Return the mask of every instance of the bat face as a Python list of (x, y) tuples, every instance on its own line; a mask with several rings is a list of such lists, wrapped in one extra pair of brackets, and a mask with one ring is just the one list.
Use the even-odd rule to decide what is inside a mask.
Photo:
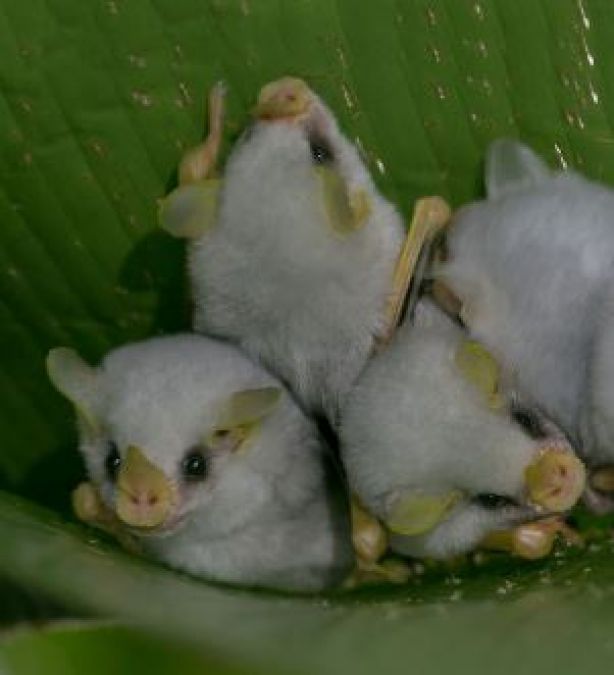
[(400, 553), (442, 558), (472, 549), (490, 532), (568, 510), (578, 499), (584, 486), (584, 468), (563, 439), (550, 437), (534, 439), (511, 420), (497, 386), (494, 359), (474, 342), (468, 342), (460, 330), (434, 309), (425, 313), (423, 305), (418, 305), (416, 325), (403, 327), (392, 345), (371, 362), (350, 396), (342, 427), (343, 454), (350, 483), (364, 504), (382, 519), (393, 536), (393, 545)]
[[(257, 221), (259, 212), (272, 211), (279, 222), (300, 240), (301, 231), (307, 229), (315, 230), (324, 235), (341, 237), (361, 228), (372, 214), (374, 187), (353, 145), (343, 137), (332, 114), (315, 94), (300, 79), (284, 78), (263, 87), (255, 109), (255, 120), (243, 135), (229, 163), (227, 174), (232, 182), (248, 191), (255, 184), (255, 192), (233, 203), (251, 202), (251, 219)], [(220, 218), (224, 220), (224, 205)]]
[(97, 369), (89, 367), (73, 352), (58, 349), (49, 356), (49, 369), (52, 382), (75, 403), (80, 418), (80, 449), (85, 459), (91, 481), (95, 483), (105, 504), (125, 526), (141, 536), (167, 536), (197, 518), (207, 533), (225, 532), (241, 525), (268, 495), (263, 485), (267, 472), (267, 452), (259, 453), (256, 462), (247, 450), (258, 446), (258, 431), (277, 405), (282, 393), (271, 381), (228, 348), (197, 337), (187, 336), (154, 340), (122, 348), (111, 353)]

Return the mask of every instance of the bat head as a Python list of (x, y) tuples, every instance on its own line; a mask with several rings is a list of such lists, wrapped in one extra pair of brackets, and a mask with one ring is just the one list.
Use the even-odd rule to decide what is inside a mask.
[(273, 424), (284, 393), (269, 377), (229, 347), (197, 336), (177, 336), (154, 339), (120, 348), (108, 354), (99, 367), (91, 367), (73, 350), (62, 348), (53, 349), (46, 360), (51, 383), (74, 404), (79, 423), (80, 447), (91, 481), (96, 484), (106, 505), (126, 527), (141, 535), (167, 535), (196, 518), (211, 529), (231, 529), (252, 514), (267, 497), (266, 483), (267, 463), (272, 463), (272, 471), (283, 470), (282, 455), (276, 456), (265, 429)]

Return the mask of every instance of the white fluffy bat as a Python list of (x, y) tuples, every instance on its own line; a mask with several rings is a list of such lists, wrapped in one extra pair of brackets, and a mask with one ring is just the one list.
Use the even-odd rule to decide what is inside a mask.
[(386, 330), (385, 310), (403, 237), (403, 223), (395, 208), (379, 194), (354, 145), (342, 135), (330, 110), (300, 79), (286, 78), (266, 85), (259, 94), (254, 121), (239, 140), (228, 161), (222, 181), (204, 180), (217, 149), (221, 113), (219, 91), (212, 92), (212, 133), (205, 144), (187, 155), (180, 169), (180, 186), (161, 206), (161, 223), (171, 233), (191, 238), (189, 266), (195, 299), (195, 330), (230, 339), (263, 362), (289, 386), (307, 411), (325, 414), (335, 424), (343, 398), (367, 360), (376, 339)]
[(402, 326), (391, 345), (372, 359), (350, 393), (341, 421), (341, 447), (350, 485), (365, 506), (383, 522), (391, 534), (391, 548), (402, 554), (444, 559), (470, 550), (482, 543), (536, 558), (550, 551), (559, 522), (547, 517), (572, 507), (584, 487), (584, 468), (563, 438), (532, 439), (511, 419), (500, 385), (498, 367), (492, 356), (427, 301), (421, 300), (417, 308), (415, 323)]
[[(614, 464), (614, 191), (570, 171), (553, 172), (527, 147), (515, 141), (497, 140), (487, 154), (486, 173), (487, 199), (462, 208), (455, 217), (449, 236), (449, 260), (439, 271), (438, 276), (462, 302), (461, 316), (473, 335), (494, 352), (505, 368), (512, 373), (520, 394), (545, 411), (566, 433), (591, 467)], [(611, 469), (597, 470), (591, 482), (608, 493), (614, 490), (614, 475)], [(607, 508), (608, 500), (592, 493), (593, 505)]]
[(74, 404), (78, 417), (81, 449), (91, 484), (83, 484), (75, 494), (76, 512), (86, 519), (114, 525), (115, 531), (130, 535), (147, 554), (176, 568), (216, 580), (294, 590), (318, 590), (337, 584), (348, 574), (353, 561), (348, 516), (343, 493), (326, 468), (327, 449), (323, 447), (313, 425), (276, 380), (229, 345), (199, 336), (181, 335), (147, 340), (114, 350), (95, 368), (88, 365), (72, 350), (61, 348), (50, 351), (47, 368), (54, 386)]

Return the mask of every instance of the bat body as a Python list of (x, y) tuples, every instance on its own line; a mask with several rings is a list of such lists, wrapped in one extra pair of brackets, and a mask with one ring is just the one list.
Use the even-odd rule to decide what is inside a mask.
[(449, 234), (449, 258), (437, 275), (462, 301), (464, 321), (473, 335), (491, 349), (513, 377), (520, 393), (539, 407), (563, 429), (590, 465), (614, 464), (614, 321), (614, 191), (569, 171), (554, 173), (528, 148), (513, 141), (499, 141), (492, 145), (487, 158), (487, 199), (460, 209)]
[(265, 86), (260, 95), (255, 120), (236, 144), (225, 168), (213, 221), (204, 233), (191, 239), (189, 266), (195, 301), (195, 330), (229, 339), (260, 360), (287, 384), (306, 410), (327, 416), (334, 424), (343, 398), (369, 356), (375, 340), (385, 328), (384, 312), (403, 235), (402, 217), (378, 192), (355, 147), (342, 135), (329, 109), (301, 80), (287, 78)]
[[(511, 528), (544, 515), (568, 509), (580, 495), (584, 479), (583, 467), (562, 439), (531, 439), (511, 418), (488, 370), (494, 363), (487, 353), (468, 340), (460, 328), (424, 299), (417, 306), (415, 323), (402, 326), (390, 346), (372, 359), (349, 396), (341, 427), (341, 447), (350, 485), (365, 506), (383, 522), (391, 533), (391, 547), (401, 554), (445, 559), (476, 547), (490, 532)], [(472, 360), (484, 359), (486, 368), (473, 369)]]
[(97, 490), (103, 505), (148, 554), (178, 569), (216, 580), (294, 590), (319, 590), (340, 582), (352, 566), (349, 521), (343, 493), (326, 467), (327, 449), (322, 446), (314, 427), (275, 379), (232, 347), (200, 336), (182, 335), (148, 340), (111, 351), (97, 368), (90, 367), (69, 349), (52, 350), (47, 362), (53, 384), (73, 402), (78, 413), (81, 450), (90, 480)]

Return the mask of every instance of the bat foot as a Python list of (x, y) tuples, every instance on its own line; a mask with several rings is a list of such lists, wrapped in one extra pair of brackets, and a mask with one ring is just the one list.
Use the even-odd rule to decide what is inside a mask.
[(511, 529), (494, 531), (485, 537), (481, 544), (482, 547), (491, 550), (503, 551), (527, 560), (536, 560), (544, 558), (550, 554), (559, 535), (568, 545), (583, 546), (582, 537), (559, 517), (553, 517), (521, 525)]
[(388, 547), (388, 536), (382, 524), (363, 507), (356, 497), (352, 497), (351, 504), (351, 518), (352, 540), (353, 546), (358, 560), (363, 562), (366, 565), (375, 565), (385, 553)]
[(140, 547), (136, 539), (125, 530), (113, 512), (103, 502), (95, 485), (89, 482), (81, 482), (72, 493), (72, 503), (73, 511), (79, 520), (106, 533), (115, 539), (126, 550), (133, 553), (140, 553)]
[(343, 587), (347, 589), (357, 588), (365, 585), (388, 584), (401, 585), (407, 583), (412, 573), (410, 568), (406, 563), (399, 559), (392, 558), (378, 563), (372, 563), (358, 559), (357, 564), (355, 569), (348, 579), (344, 582)]

